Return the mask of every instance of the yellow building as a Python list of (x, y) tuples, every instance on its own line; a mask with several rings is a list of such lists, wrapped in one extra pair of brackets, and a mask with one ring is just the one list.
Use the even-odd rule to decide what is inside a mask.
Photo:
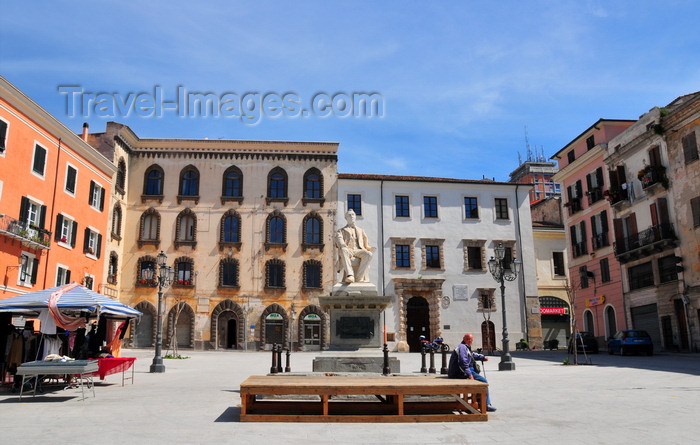
[(112, 205), (112, 234), (109, 244), (109, 281), (118, 291), (120, 300), (145, 314), (131, 331), (131, 344), (135, 347), (150, 347), (154, 344), (158, 295), (157, 281), (153, 276), (158, 255), (162, 250), (175, 274), (172, 283), (164, 292), (164, 349), (176, 340), (178, 346), (200, 349), (232, 349), (268, 347), (275, 343), (317, 349), (325, 345), (326, 317), (318, 305), (317, 296), (330, 293), (335, 276), (332, 252), (337, 198), (337, 143), (172, 139), (141, 139), (127, 126), (109, 122), (106, 132), (91, 135), (90, 142), (113, 160), (117, 168)]

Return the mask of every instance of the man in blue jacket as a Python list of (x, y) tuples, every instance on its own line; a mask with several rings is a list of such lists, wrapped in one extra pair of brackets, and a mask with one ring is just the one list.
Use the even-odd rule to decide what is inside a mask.
[[(466, 333), (461, 344), (454, 349), (451, 355), (448, 370), (448, 378), (459, 378), (474, 379), (485, 383), (489, 383), (486, 379), (474, 370), (474, 366), (475, 360), (488, 361), (488, 357), (471, 351), (471, 347), (474, 338), (471, 333)], [(491, 405), (490, 398), (490, 389), (487, 395), (487, 411), (492, 412), (497, 410)]]

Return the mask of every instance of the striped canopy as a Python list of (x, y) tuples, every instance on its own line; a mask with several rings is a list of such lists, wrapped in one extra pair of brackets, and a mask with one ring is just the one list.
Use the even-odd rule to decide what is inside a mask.
[[(63, 312), (89, 312), (94, 315), (106, 314), (121, 318), (133, 318), (141, 316), (141, 312), (78, 284), (63, 294), (58, 301), (58, 308)], [(0, 300), (0, 312), (10, 312), (29, 315), (36, 315), (40, 310), (48, 308), (48, 302), (51, 294), (69, 285), (65, 285)]]

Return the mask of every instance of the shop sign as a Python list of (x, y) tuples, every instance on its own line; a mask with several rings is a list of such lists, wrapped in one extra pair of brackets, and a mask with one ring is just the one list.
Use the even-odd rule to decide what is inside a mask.
[(564, 315), (568, 314), (568, 308), (564, 307), (550, 307), (546, 308), (541, 306), (540, 310), (540, 314), (543, 315)]
[(591, 307), (604, 304), (605, 302), (605, 295), (601, 295), (597, 297), (587, 298), (585, 301), (586, 307)]

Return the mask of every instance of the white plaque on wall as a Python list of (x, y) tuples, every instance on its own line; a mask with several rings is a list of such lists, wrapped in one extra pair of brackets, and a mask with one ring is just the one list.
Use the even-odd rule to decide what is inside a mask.
[(460, 300), (467, 300), (468, 298), (468, 285), (453, 285), (453, 297), (455, 301)]

